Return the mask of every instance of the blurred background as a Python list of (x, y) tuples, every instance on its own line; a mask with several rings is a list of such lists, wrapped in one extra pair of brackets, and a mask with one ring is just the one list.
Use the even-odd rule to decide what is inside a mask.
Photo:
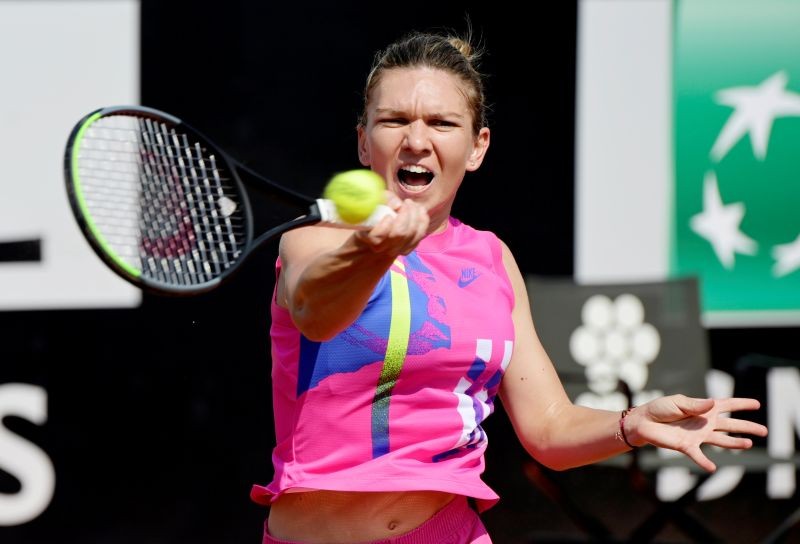
[[(106, 270), (85, 243), (69, 211), (63, 183), (63, 148), (72, 125), (101, 105), (140, 104), (170, 112), (194, 126), (251, 168), (313, 196), (333, 172), (358, 167), (355, 132), (364, 83), (375, 51), (412, 30), (467, 29), (484, 44), (492, 142), (485, 164), (462, 185), (454, 215), (475, 227), (494, 231), (511, 247), (523, 272), (538, 284), (595, 289), (606, 297), (592, 307), (584, 290), (571, 315), (557, 306), (533, 317), (554, 330), (548, 349), (579, 369), (606, 369), (636, 394), (659, 388), (655, 377), (693, 368), (697, 388), (759, 397), (763, 409), (746, 417), (771, 425), (771, 439), (759, 441), (760, 459), (719, 476), (712, 491), (697, 491), (695, 475), (651, 465), (645, 472), (657, 494), (645, 496), (618, 466), (588, 467), (549, 476), (572, 500), (610, 527), (615, 539), (629, 540), (639, 523), (678, 504), (710, 531), (699, 537), (667, 519), (652, 534), (659, 541), (765, 542), (797, 507), (795, 446), (800, 420), (800, 271), (800, 164), (796, 150), (800, 128), (800, 4), (787, 0), (577, 0), (537, 3), (528, 14), (488, 2), (436, 2), (422, 6), (349, 2), (298, 4), (248, 1), (62, 0), (0, 0), (0, 158), (6, 167), (0, 186), (0, 543), (258, 543), (266, 511), (248, 500), (250, 485), (271, 480), (272, 431), (268, 313), (277, 245), (266, 246), (229, 284), (199, 298), (175, 299), (143, 295)], [(490, 441), (485, 478), (503, 498), (484, 518), (496, 543), (590, 539), (573, 510), (533, 481), (530, 465), (499, 405), (485, 425)], [(636, 289), (689, 279), (697, 300), (690, 308), (693, 343), (669, 336), (673, 322)], [(649, 339), (635, 365), (609, 363), (614, 335), (630, 314)], [(587, 374), (581, 387), (601, 400), (613, 397)], [(590, 344), (570, 343), (580, 327), (593, 333)], [(800, 532), (788, 524), (777, 540), (800, 541)], [(658, 304), (674, 303), (668, 291)]]

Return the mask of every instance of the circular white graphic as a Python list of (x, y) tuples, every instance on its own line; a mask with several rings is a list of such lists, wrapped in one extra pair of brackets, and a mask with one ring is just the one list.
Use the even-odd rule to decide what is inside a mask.
[(594, 295), (587, 299), (581, 310), (582, 324), (571, 335), (569, 344), (570, 352), (575, 361), (585, 367), (585, 374), (590, 391), (578, 397), (576, 403), (598, 407), (625, 407), (627, 401), (617, 390), (618, 381), (623, 380), (636, 398), (652, 398), (661, 392), (644, 390), (649, 376), (648, 365), (654, 361), (660, 351), (661, 341), (659, 333), (653, 325), (645, 322), (645, 308), (640, 299), (632, 294), (621, 294), (613, 300), (606, 295)]
[(592, 328), (600, 330), (606, 329), (613, 320), (613, 303), (606, 295), (594, 295), (587, 300), (583, 307), (582, 314), (582, 319), (585, 325)]

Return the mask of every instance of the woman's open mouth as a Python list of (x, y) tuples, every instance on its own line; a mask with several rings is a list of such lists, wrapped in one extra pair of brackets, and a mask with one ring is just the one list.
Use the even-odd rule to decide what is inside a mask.
[(430, 185), (434, 177), (434, 173), (424, 167), (417, 165), (402, 166), (398, 171), (397, 177), (403, 188), (410, 192), (421, 192)]

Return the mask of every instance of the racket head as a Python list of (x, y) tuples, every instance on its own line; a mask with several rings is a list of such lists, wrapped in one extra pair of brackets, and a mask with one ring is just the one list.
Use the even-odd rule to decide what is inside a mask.
[(97, 110), (85, 116), (71, 131), (65, 151), (65, 177), (69, 202), (80, 227), (95, 253), (122, 278), (145, 290), (162, 294), (191, 295), (213, 289), (236, 269), (251, 249), (253, 234), (253, 218), (247, 194), (237, 174), (235, 162), (222, 150), (197, 131), (174, 116), (150, 108), (135, 106), (116, 106)]

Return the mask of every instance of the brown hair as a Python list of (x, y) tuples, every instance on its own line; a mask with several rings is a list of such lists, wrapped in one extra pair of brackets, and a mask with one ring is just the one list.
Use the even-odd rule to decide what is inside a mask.
[(366, 83), (363, 98), (363, 109), (359, 122), (360, 126), (367, 126), (367, 108), (372, 91), (379, 83), (384, 72), (391, 69), (425, 67), (442, 70), (457, 76), (464, 84), (465, 97), (473, 119), (473, 132), (476, 136), (482, 127), (487, 125), (483, 78), (476, 68), (477, 62), (482, 53), (480, 49), (471, 45), (469, 36), (464, 38), (448, 35), (414, 32), (389, 45), (386, 49), (377, 53)]

